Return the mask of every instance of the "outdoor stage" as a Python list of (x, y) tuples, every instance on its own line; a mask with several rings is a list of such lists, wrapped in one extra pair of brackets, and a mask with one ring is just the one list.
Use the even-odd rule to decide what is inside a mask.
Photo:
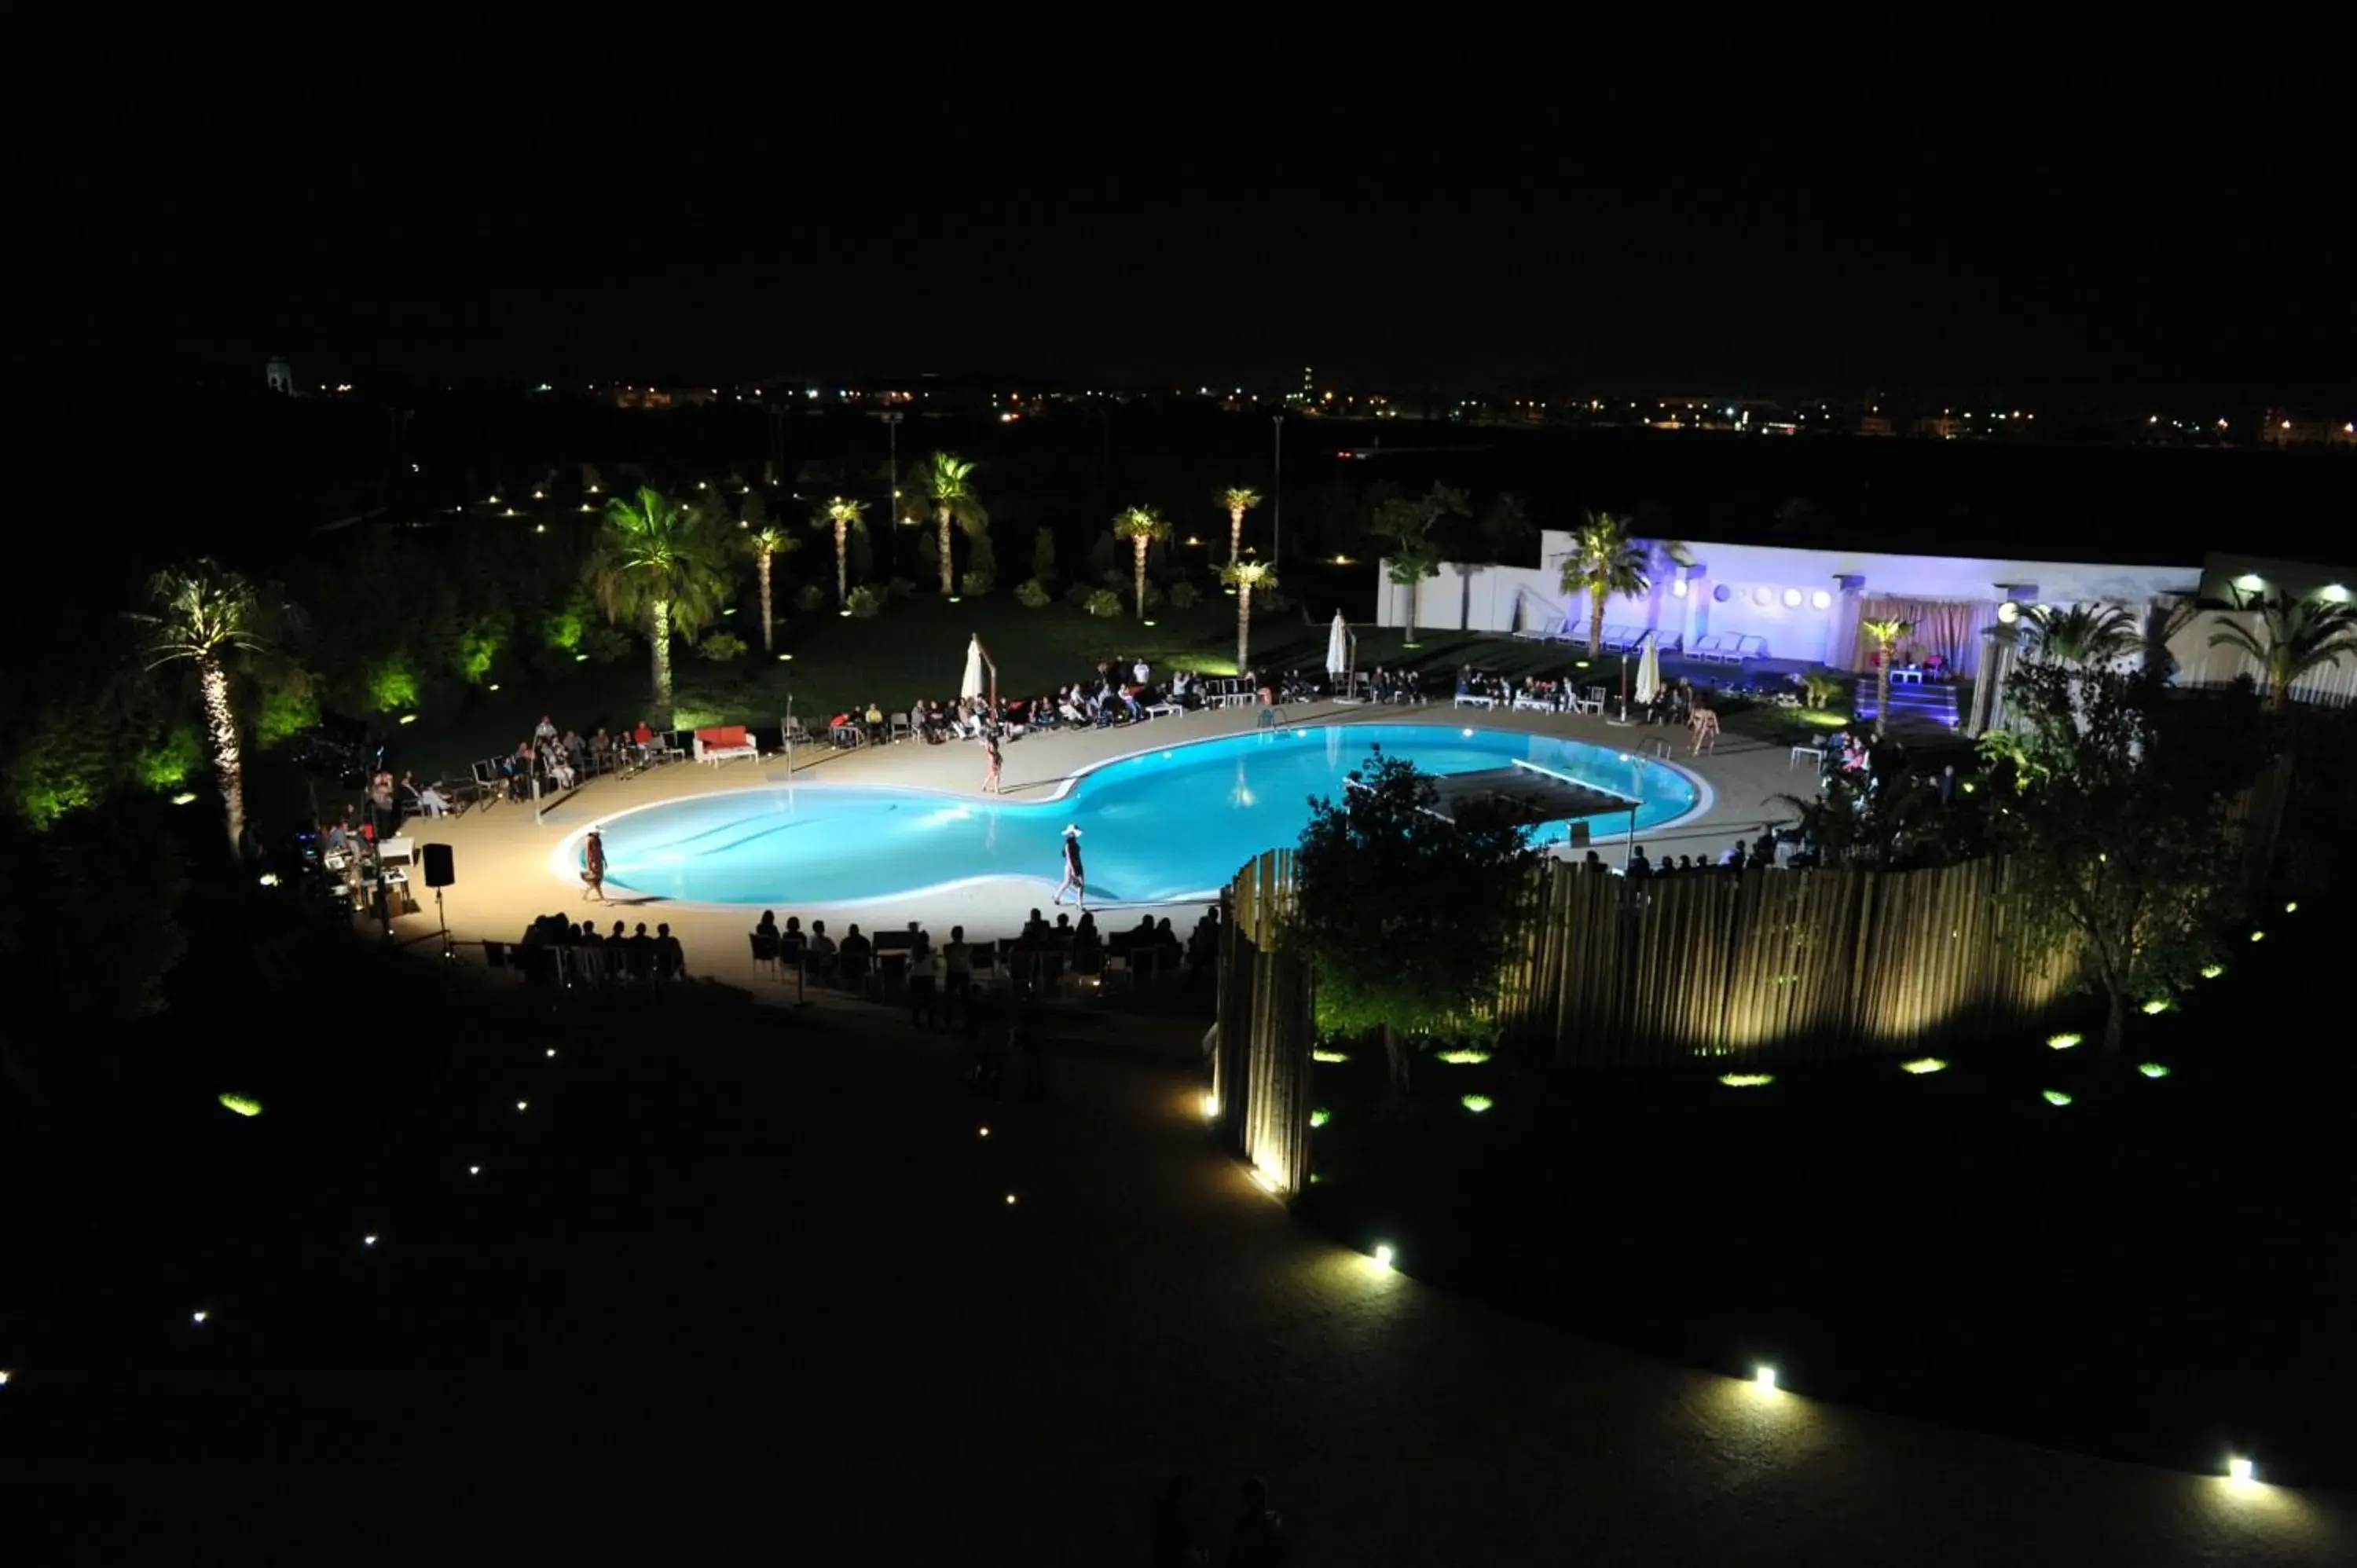
[[(785, 757), (776, 755), (710, 766), (681, 761), (626, 778), (602, 778), (542, 805), (508, 802), (438, 821), (413, 820), (404, 830), (420, 844), (439, 841), (452, 845), (457, 879), (444, 901), (451, 934), (459, 942), (514, 941), (534, 918), (560, 910), (577, 918), (669, 923), (684, 944), (692, 973), (751, 983), (756, 980), (747, 938), (759, 908), (679, 903), (610, 888), (608, 905), (583, 901), (578, 881), (560, 875), (554, 863), (565, 842), (608, 817), (659, 802), (789, 781)], [(1640, 835), (1649, 853), (1712, 855), (1791, 812), (1770, 797), (1814, 788), (1806, 765), (1792, 767), (1788, 747), (1727, 736), (1700, 759), (1688, 756), (1685, 732), (1663, 727), (1616, 726), (1598, 717), (1432, 704), (1375, 707), (1320, 703), (1283, 708), (1287, 725), (1426, 724), (1560, 736), (1631, 751), (1670, 746), (1669, 759), (1710, 786), (1700, 809), (1677, 823)], [(1154, 719), (1142, 725), (1028, 736), (1004, 746), (1004, 800), (1050, 800), (1082, 770), (1124, 756), (1254, 730), (1258, 710), (1246, 706)], [(837, 937), (854, 920), (870, 933), (920, 920), (939, 941), (957, 924), (975, 938), (1014, 936), (1033, 907), (1046, 908), (1060, 868), (1049, 861), (1031, 877), (1002, 877), (846, 906), (772, 905), (781, 923), (789, 915), (823, 918)], [(911, 741), (839, 751), (824, 744), (796, 747), (790, 779), (797, 788), (851, 784), (913, 787), (987, 804), (979, 745)], [(395, 922), (401, 940), (430, 939), (436, 928), (433, 899), (423, 888), (420, 910)], [(1617, 865), (1626, 821), (1594, 819), (1595, 847)], [(1132, 924), (1147, 906), (1091, 902), (1107, 930)], [(1200, 902), (1151, 906), (1183, 937), (1203, 910)]]

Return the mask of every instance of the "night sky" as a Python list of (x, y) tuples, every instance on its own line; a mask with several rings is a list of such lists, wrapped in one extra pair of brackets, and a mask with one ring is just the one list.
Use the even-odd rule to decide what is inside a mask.
[(2349, 196), (2322, 145), (2272, 163), (2233, 146), (2195, 162), (2122, 156), (2136, 122), (1980, 142), (1950, 134), (1801, 126), (1718, 107), (1690, 129), (1634, 105), (1624, 114), (1537, 111), (1506, 124), (1490, 113), (1462, 138), (1400, 125), (1368, 137), (1283, 139), (1165, 126), (1069, 136), (1038, 115), (948, 127), (921, 114), (888, 132), (617, 136), (564, 119), (464, 147), (425, 130), (355, 145), (278, 136), (239, 150), (178, 144), (115, 174), (119, 199), (63, 232), (48, 328), (61, 343), (241, 364), (276, 350), (326, 374), (677, 380), (979, 372), (1087, 381), (1297, 384), (1304, 363), (1339, 384), (1474, 387), (1551, 375), (1577, 387), (1849, 393), (1874, 387), (2218, 384), (2273, 388), (2347, 386), (2357, 365), (2357, 316), (2335, 227)]

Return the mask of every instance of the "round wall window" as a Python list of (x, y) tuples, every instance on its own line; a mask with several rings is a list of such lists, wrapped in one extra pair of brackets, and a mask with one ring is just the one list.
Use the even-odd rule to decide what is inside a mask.
[(1820, 611), (1828, 610), (1832, 602), (1832, 596), (1828, 591), (1820, 589), (1813, 592), (1811, 597), (1812, 607)]
[(1784, 591), (1782, 597), (1785, 607), (1789, 608), (1796, 608), (1803, 603), (1803, 594), (1796, 588), (1789, 588)]
[(1714, 601), (1720, 603), (1727, 602), (1732, 596), (1731, 589), (1727, 585), (1722, 584), (1716, 586), (1713, 591)]
[(1753, 588), (1751, 596), (1754, 603), (1761, 607), (1768, 607), (1771, 602), (1773, 596), (1771, 588), (1763, 585)]
[(2018, 603), (2009, 599), (2001, 602), (1997, 607), (1997, 618), (2002, 623), (2010, 625), (2018, 619), (2020, 613), (2020, 607)]

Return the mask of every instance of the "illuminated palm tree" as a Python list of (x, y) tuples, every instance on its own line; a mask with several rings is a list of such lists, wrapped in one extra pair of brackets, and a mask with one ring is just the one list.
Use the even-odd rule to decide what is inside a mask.
[(2266, 634), (2264, 641), (2253, 628), (2236, 622), (2222, 622), (2208, 639), (2211, 647), (2234, 647), (2264, 666), (2268, 690), (2268, 710), (2280, 714), (2289, 707), (2292, 685), (2314, 671), (2336, 667), (2343, 654), (2357, 653), (2357, 609), (2348, 604), (2279, 596), (2241, 599), (2238, 607), (2258, 609)]
[(1219, 501), (1228, 512), (1231, 522), (1231, 542), (1228, 559), (1232, 562), (1241, 555), (1241, 532), (1245, 510), (1260, 503), (1261, 496), (1250, 488), (1232, 487), (1222, 492)]
[(1607, 602), (1611, 596), (1641, 595), (1650, 591), (1649, 557), (1646, 548), (1630, 535), (1625, 521), (1609, 513), (1590, 512), (1574, 534), (1571, 552), (1563, 563), (1560, 582), (1566, 595), (1587, 592), (1592, 603), (1587, 645), (1590, 658), (1600, 656)]
[(263, 645), (255, 625), (260, 612), (259, 596), (250, 581), (206, 558), (185, 567), (160, 572), (148, 584), (148, 596), (156, 609), (135, 618), (153, 629), (147, 669), (185, 660), (197, 667), (217, 784), (223, 800), (228, 835), (233, 855), (240, 851), (244, 823), (240, 734), (231, 700), (226, 660), (234, 653), (258, 651)]
[(953, 594), (952, 521), (973, 535), (988, 527), (988, 516), (971, 483), (975, 465), (946, 452), (935, 452), (919, 469), (915, 478), (920, 493), (935, 510), (939, 527), (940, 587), (944, 598)]
[(640, 487), (634, 498), (611, 499), (604, 515), (602, 533), (584, 571), (593, 595), (608, 621), (640, 623), (650, 638), (652, 670), (652, 724), (668, 729), (673, 714), (670, 643), (674, 633), (692, 640), (714, 618), (728, 589), (725, 545), (714, 513), (704, 507), (676, 504), (650, 487)]
[(1877, 698), (1874, 734), (1878, 740), (1885, 735), (1890, 686), (1890, 671), (1897, 645), (1913, 631), (1913, 621), (1900, 618), (1880, 618), (1860, 622), (1860, 629), (1875, 639), (1878, 650), (1877, 662)]
[(763, 522), (748, 534), (746, 542), (757, 563), (764, 651), (773, 651), (772, 561), (774, 556), (791, 552), (800, 543), (775, 522)]
[(813, 511), (810, 521), (813, 527), (832, 530), (836, 572), (838, 609), (844, 607), (847, 596), (847, 538), (852, 531), (865, 529), (864, 517), (868, 503), (836, 496)]
[(2138, 643), (2136, 619), (2122, 607), (2098, 604), (2074, 604), (2067, 607), (2038, 606), (2029, 612), (2030, 647), (2035, 654), (2050, 661), (2085, 668), (2109, 665)]
[(1277, 581), (1274, 566), (1266, 562), (1232, 560), (1222, 568), (1222, 580), (1237, 591), (1237, 669), (1240, 674), (1249, 668), (1249, 639), (1252, 594), (1257, 586), (1276, 586)]
[(1151, 544), (1170, 535), (1169, 523), (1151, 506), (1133, 506), (1123, 510), (1114, 520), (1113, 531), (1116, 537), (1130, 540), (1134, 548), (1134, 577), (1137, 612), (1141, 619), (1145, 618), (1147, 554)]

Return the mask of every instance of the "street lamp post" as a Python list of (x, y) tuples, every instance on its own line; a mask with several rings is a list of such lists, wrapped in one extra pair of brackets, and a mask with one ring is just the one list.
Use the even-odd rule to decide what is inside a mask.
[(1272, 485), (1272, 528), (1273, 535), (1271, 563), (1272, 568), (1281, 568), (1282, 517), (1282, 435), (1284, 414), (1278, 413), (1273, 417), (1274, 432), (1274, 470)]
[(897, 478), (897, 432), (905, 415), (897, 411), (888, 411), (880, 415), (888, 429), (888, 484), (887, 535), (888, 542), (888, 577), (897, 574), (897, 531), (899, 524), (899, 489)]

